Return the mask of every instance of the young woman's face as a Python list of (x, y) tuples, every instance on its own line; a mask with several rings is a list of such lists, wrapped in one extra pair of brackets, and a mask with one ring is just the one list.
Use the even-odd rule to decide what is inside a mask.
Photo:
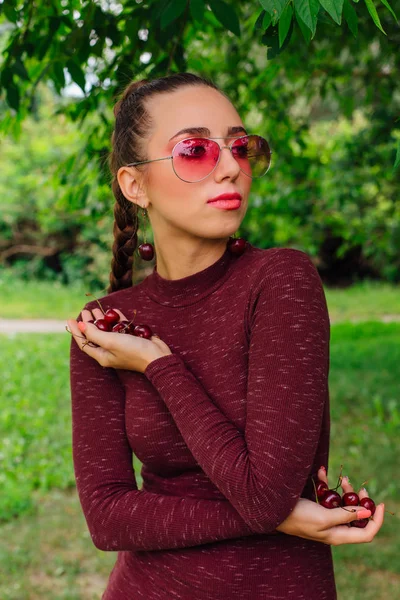
[[(171, 159), (146, 164), (145, 197), (138, 204), (147, 206), (155, 236), (160, 240), (165, 236), (196, 237), (213, 239), (228, 237), (236, 232), (245, 216), (252, 179), (242, 172), (237, 161), (228, 149), (223, 149), (217, 166), (213, 172), (199, 182), (189, 183), (181, 180), (174, 172)], [(228, 145), (233, 141), (232, 136), (239, 137), (246, 134), (243, 123), (231, 102), (216, 90), (205, 86), (187, 87), (151, 98), (148, 102), (147, 107), (152, 117), (154, 126), (147, 144), (147, 156), (148, 160), (171, 156), (174, 145), (180, 140), (190, 137), (215, 137), (224, 138), (216, 140), (220, 146)], [(224, 210), (207, 203), (208, 200), (221, 194), (238, 192), (242, 197), (240, 208), (233, 210)], [(176, 134), (181, 130), (190, 127), (203, 127), (209, 129), (210, 135), (202, 135), (191, 133)], [(233, 127), (244, 129), (228, 134), (228, 130)]]

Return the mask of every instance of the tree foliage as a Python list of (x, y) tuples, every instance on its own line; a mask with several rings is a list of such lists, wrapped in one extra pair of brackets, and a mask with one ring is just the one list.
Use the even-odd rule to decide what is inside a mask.
[[(251, 220), (242, 225), (256, 243), (264, 245), (301, 242), (312, 254), (323, 253), (332, 259), (351, 251), (373, 254), (376, 271), (396, 281), (400, 274), (397, 188), (399, 183), (400, 145), (400, 29), (396, 15), (400, 15), (400, 0), (321, 0), (210, 0), (124, 0), (118, 3), (105, 0), (54, 0), (50, 3), (9, 0), (0, 5), (0, 45), (3, 57), (0, 69), (2, 132), (21, 136), (26, 117), (39, 118), (41, 100), (40, 88), (46, 84), (58, 100), (49, 124), (64, 113), (81, 131), (82, 146), (68, 155), (61, 154), (52, 177), (58, 177), (57, 203), (93, 218), (103, 211), (95, 200), (93, 173), (98, 174), (98, 189), (109, 189), (110, 178), (106, 164), (113, 124), (112, 106), (120, 92), (132, 79), (151, 78), (179, 71), (198, 72), (212, 79), (229, 95), (249, 129), (267, 137), (274, 152), (273, 164), (267, 178), (255, 187), (255, 198), (274, 199), (272, 203), (257, 212), (257, 224)], [(363, 126), (352, 126), (344, 137), (334, 135), (340, 118), (352, 123), (361, 113)], [(80, 95), (66, 95), (71, 80), (80, 88)], [(326, 140), (311, 141), (316, 130), (328, 132)]]

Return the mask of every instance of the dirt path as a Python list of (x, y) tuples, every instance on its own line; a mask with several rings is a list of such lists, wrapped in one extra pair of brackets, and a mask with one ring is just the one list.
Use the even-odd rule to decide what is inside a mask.
[(65, 332), (66, 320), (23, 319), (0, 319), (0, 334), (31, 333), (60, 333)]
[[(0, 319), (0, 334), (34, 333), (61, 333), (65, 332), (66, 320), (19, 319)], [(383, 315), (378, 318), (372, 317), (368, 320), (378, 320), (382, 322), (400, 322), (400, 315)], [(350, 319), (350, 322), (355, 323), (367, 320), (367, 319)], [(338, 320), (331, 319), (331, 324), (335, 324)]]

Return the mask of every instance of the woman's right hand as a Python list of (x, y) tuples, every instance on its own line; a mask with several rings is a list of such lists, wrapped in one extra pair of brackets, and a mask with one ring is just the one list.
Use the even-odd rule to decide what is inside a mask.
[[(365, 528), (349, 527), (348, 523), (371, 514), (369, 511), (363, 515), (364, 508), (360, 506), (356, 507), (351, 506), (328, 509), (313, 501), (301, 497), (290, 514), (276, 529), (277, 531), (334, 546), (345, 544), (367, 543), (371, 542), (382, 526), (384, 518), (384, 504), (379, 504), (373, 516)], [(341, 484), (344, 492), (355, 491), (345, 478)], [(318, 470), (318, 477), (328, 483), (325, 472)], [(369, 494), (362, 488), (358, 493), (361, 498)], [(357, 512), (350, 512), (355, 508)]]

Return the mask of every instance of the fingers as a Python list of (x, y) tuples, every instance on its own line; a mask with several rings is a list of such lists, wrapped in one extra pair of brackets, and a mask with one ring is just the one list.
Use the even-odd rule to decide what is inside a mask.
[(317, 475), (320, 480), (325, 482), (328, 486), (328, 481), (326, 471), (324, 467), (320, 467), (318, 471)]
[(107, 349), (112, 343), (113, 337), (117, 334), (110, 332), (105, 332), (98, 329), (95, 324), (84, 321), (78, 324), (79, 330), (85, 335), (86, 339), (91, 341)]
[[(359, 543), (366, 543), (371, 542), (382, 526), (384, 519), (384, 503), (377, 506), (375, 514), (369, 521), (367, 525), (363, 530), (355, 527), (350, 528), (341, 526), (337, 527), (333, 527), (329, 533), (328, 539), (328, 543), (335, 545)], [(339, 509), (331, 509), (335, 511)]]
[(344, 493), (353, 492), (354, 492), (354, 488), (353, 487), (350, 483), (349, 478), (346, 476), (345, 476), (341, 478), (341, 482), (340, 484), (342, 488)]
[(367, 492), (366, 488), (361, 488), (359, 492), (358, 493), (359, 498), (361, 499), (367, 497), (369, 497), (368, 490)]
[[(95, 325), (87, 322), (84, 332), (81, 331), (76, 320), (67, 320), (68, 325), (76, 343), (81, 350), (96, 360), (102, 365), (106, 357), (109, 353), (108, 351), (100, 347), (100, 343), (104, 347), (104, 332), (99, 331)], [(97, 332), (102, 336), (101, 341)], [(84, 321), (81, 323), (85, 323), (85, 319)], [(94, 346), (96, 343), (97, 347)]]
[(324, 516), (325, 525), (324, 529), (340, 525), (344, 525), (352, 521), (363, 518), (367, 518), (371, 516), (371, 512), (363, 507), (349, 506), (344, 507), (340, 507), (332, 509), (324, 509), (328, 512)]
[(93, 315), (91, 311), (87, 309), (83, 309), (81, 313), (82, 319), (83, 321), (96, 320), (97, 317)]

